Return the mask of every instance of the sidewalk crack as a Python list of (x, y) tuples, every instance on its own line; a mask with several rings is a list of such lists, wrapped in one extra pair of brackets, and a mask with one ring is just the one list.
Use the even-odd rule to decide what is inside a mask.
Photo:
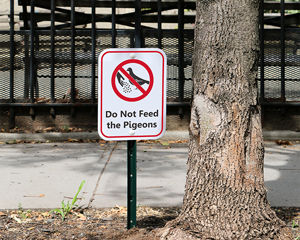
[[(98, 188), (100, 181), (103, 175), (110, 160), (114, 151), (116, 148), (118, 144), (118, 142), (116, 142), (111, 150), (111, 151), (106, 161), (104, 166), (101, 171), (98, 177), (94, 190), (90, 199), (87, 207), (90, 208), (91, 205), (95, 198), (96, 192)], [(102, 154), (101, 153), (100, 159), (102, 159), (107, 149), (107, 147)]]

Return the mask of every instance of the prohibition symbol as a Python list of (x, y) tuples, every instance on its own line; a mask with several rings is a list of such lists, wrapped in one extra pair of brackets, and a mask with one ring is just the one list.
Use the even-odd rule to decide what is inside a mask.
[(153, 80), (154, 82), (153, 74), (149, 66), (144, 62), (140, 60), (134, 59), (130, 59), (124, 61), (117, 66), (113, 72), (111, 80), (112, 87), (117, 96), (123, 100), (130, 102), (135, 102), (143, 99), (150, 93), (153, 86)]

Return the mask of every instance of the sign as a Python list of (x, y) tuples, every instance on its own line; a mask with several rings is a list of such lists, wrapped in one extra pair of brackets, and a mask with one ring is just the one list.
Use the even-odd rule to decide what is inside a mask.
[(98, 61), (98, 76), (99, 80), (98, 87), (98, 132), (101, 138), (108, 140), (129, 140), (158, 139), (163, 135), (166, 125), (166, 61), (167, 61), (165, 53), (159, 49), (149, 49), (135, 48), (133, 49), (108, 49), (101, 52)]

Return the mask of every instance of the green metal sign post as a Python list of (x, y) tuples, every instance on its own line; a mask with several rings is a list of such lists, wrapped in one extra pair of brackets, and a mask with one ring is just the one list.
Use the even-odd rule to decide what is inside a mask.
[(127, 141), (127, 193), (127, 229), (130, 229), (136, 226), (136, 141), (134, 140), (131, 140)]
[[(137, 144), (135, 140), (148, 140), (160, 138), (165, 133), (166, 119), (166, 93), (167, 59), (165, 53), (160, 49), (148, 48), (142, 48), (143, 43), (141, 22), (142, 22), (141, 0), (135, 0), (135, 20), (134, 49), (107, 49), (101, 52), (98, 64), (101, 74), (98, 74), (99, 81), (98, 104), (98, 133), (101, 138), (108, 141), (119, 140), (127, 140), (127, 228), (130, 229), (136, 227), (137, 174), (136, 159)], [(127, 91), (125, 87), (125, 83), (132, 87), (131, 91), (136, 90), (133, 94)], [(137, 73), (140, 77), (134, 74), (133, 69)]]
[[(137, 196), (136, 189), (136, 140), (128, 140), (127, 143), (127, 199), (127, 229), (130, 229), (136, 226), (136, 194)], [(141, 9), (141, 0), (136, 0), (135, 3), (135, 12), (136, 16), (135, 23), (135, 40), (134, 47), (136, 48), (140, 48), (142, 47), (141, 40), (142, 35), (141, 32), (141, 16), (142, 18)]]

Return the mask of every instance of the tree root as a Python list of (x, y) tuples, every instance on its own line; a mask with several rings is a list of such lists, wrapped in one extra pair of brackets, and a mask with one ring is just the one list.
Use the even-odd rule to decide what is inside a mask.
[[(194, 236), (187, 231), (183, 230), (178, 227), (175, 227), (167, 226), (156, 231), (155, 236), (159, 238), (161, 240), (197, 240), (201, 239), (205, 240), (209, 239), (213, 239), (217, 240), (218, 239), (207, 236), (204, 236), (201, 238)], [(286, 227), (281, 230), (279, 235), (274, 238), (274, 240), (292, 240), (293, 238), (289, 228), (287, 227)], [(271, 238), (265, 238), (267, 239), (258, 238), (261, 240), (268, 240)], [(227, 239), (230, 240), (234, 240), (232, 239)], [(223, 239), (225, 238), (221, 238), (219, 239)], [(259, 239), (254, 239), (257, 240)]]
[(158, 236), (160, 240), (197, 240), (197, 239), (199, 240), (199, 238), (197, 238), (191, 235), (187, 232), (179, 228), (165, 227), (166, 228), (159, 229), (156, 234), (156, 236)]
[(293, 238), (293, 236), (292, 236), (290, 228), (286, 227), (284, 227), (280, 232), (280, 233), (277, 238), (274, 239), (277, 240), (292, 240)]

